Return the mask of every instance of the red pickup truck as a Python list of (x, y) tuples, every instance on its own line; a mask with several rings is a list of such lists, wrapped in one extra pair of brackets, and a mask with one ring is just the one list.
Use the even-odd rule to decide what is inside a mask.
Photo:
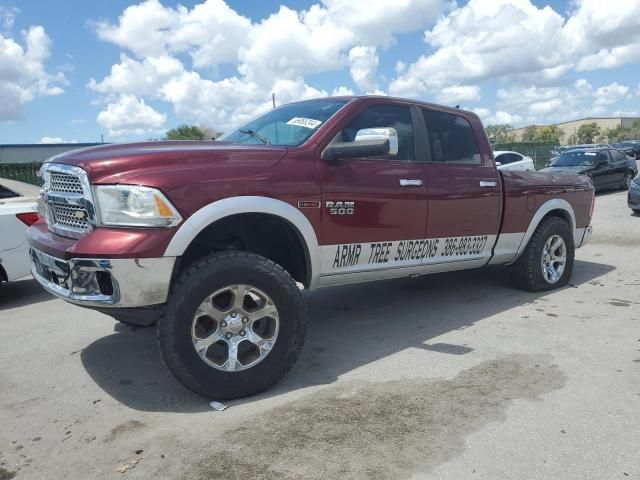
[(125, 323), (156, 326), (161, 353), (167, 366), (186, 387), (206, 396), (224, 399), (257, 393), (276, 383), (290, 368), (302, 349), (307, 315), (301, 290), (327, 286), (504, 264), (512, 266), (515, 284), (532, 292), (565, 286), (572, 272), (575, 249), (588, 242), (595, 190), (587, 175), (498, 171), (483, 126), (475, 113), (389, 97), (334, 97), (279, 106), (213, 142), (156, 142), (110, 145), (78, 150), (51, 158), (42, 166), (44, 219), (28, 230), (33, 275), (48, 291), (72, 303), (99, 310)]

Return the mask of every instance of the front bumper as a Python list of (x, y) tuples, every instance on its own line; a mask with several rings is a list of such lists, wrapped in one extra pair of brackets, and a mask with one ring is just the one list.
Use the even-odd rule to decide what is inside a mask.
[(149, 306), (164, 303), (167, 298), (176, 257), (100, 259), (74, 258), (69, 260), (62, 260), (32, 247), (29, 253), (33, 277), (50, 293), (69, 302), (83, 306), (127, 308)]

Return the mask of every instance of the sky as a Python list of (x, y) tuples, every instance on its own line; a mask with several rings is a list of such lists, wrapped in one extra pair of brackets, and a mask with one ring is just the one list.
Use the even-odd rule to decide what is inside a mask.
[(640, 116), (640, 0), (469, 0), (341, 0), (287, 1), (209, 0), (176, 2), (164, 0), (94, 2), (83, 0), (0, 0), (0, 143), (116, 142), (163, 137), (165, 130), (187, 122), (223, 132), (270, 108), (272, 91), (278, 104), (328, 95), (377, 94), (413, 98), (474, 110), (485, 123), (517, 126), (552, 123), (593, 116)]

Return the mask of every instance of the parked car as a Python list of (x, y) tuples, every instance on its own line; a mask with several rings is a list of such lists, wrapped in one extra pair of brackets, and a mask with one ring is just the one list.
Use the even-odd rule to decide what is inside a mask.
[(613, 148), (614, 147), (620, 150), (627, 155), (637, 160), (640, 160), (640, 140), (627, 140), (625, 141), (613, 144)]
[(631, 183), (628, 193), (628, 204), (629, 208), (633, 210), (635, 214), (640, 214), (640, 177), (636, 177)]
[(588, 242), (594, 198), (592, 182), (585, 176), (497, 170), (488, 140), (479, 117), (471, 112), (402, 99), (370, 96), (318, 99), (279, 106), (212, 142), (157, 142), (103, 146), (60, 154), (43, 165), (46, 223), (38, 222), (28, 230), (33, 275), (48, 291), (69, 302), (105, 312), (119, 320), (140, 325), (156, 324), (159, 346), (166, 365), (185, 386), (203, 395), (221, 399), (255, 394), (273, 385), (290, 369), (301, 351), (307, 320), (302, 289), (507, 264), (512, 265), (516, 285), (530, 291), (552, 290), (568, 283), (573, 268), (574, 250)]
[(494, 151), (494, 157), (499, 170), (535, 171), (534, 163), (532, 158), (513, 151)]
[(573, 173), (587, 175), (592, 178), (596, 191), (601, 190), (619, 188), (625, 190), (629, 188), (632, 180), (638, 173), (637, 162), (620, 151), (609, 146), (599, 147), (575, 148), (566, 150), (553, 160), (550, 166), (540, 171), (554, 173)]
[(38, 219), (37, 204), (39, 193), (39, 188), (31, 185), (6, 179), (0, 178), (0, 283), (15, 280), (30, 274), (30, 266), (26, 236), (27, 227), (33, 224)]

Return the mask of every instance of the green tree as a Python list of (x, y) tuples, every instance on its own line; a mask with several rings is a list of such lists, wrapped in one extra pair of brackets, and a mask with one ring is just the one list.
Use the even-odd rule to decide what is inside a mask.
[(534, 137), (534, 141), (547, 143), (560, 144), (563, 136), (563, 131), (556, 125), (550, 125), (545, 127), (538, 129)]
[(629, 134), (630, 129), (622, 126), (623, 125), (619, 125), (615, 127), (610, 129), (604, 129), (600, 135), (608, 142), (613, 143), (621, 141), (626, 139)]
[(510, 132), (514, 129), (511, 125), (505, 124), (500, 124), (496, 125), (490, 125), (486, 127), (486, 132), (488, 137), (490, 141), (498, 143), (507, 143), (515, 141), (515, 136)]
[(537, 133), (537, 129), (535, 125), (531, 125), (527, 127), (526, 127), (522, 135), (522, 141), (525, 142), (531, 142), (535, 141), (536, 133)]
[(203, 140), (209, 138), (204, 130), (194, 125), (190, 125), (184, 124), (167, 131), (165, 139), (168, 140)]
[(600, 135), (601, 130), (597, 123), (593, 122), (588, 124), (584, 124), (579, 127), (577, 131), (577, 135), (579, 143), (584, 144), (594, 143), (596, 138)]

